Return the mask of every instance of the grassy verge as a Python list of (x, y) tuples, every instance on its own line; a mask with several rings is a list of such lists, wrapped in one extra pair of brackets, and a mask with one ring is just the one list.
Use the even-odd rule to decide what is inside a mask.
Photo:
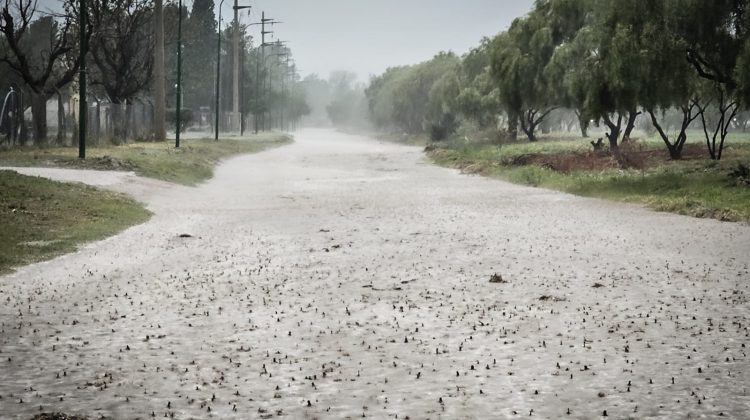
[(183, 140), (180, 149), (175, 149), (172, 142), (146, 143), (135, 143), (117, 146), (88, 147), (86, 160), (78, 160), (76, 148), (51, 147), (41, 148), (37, 147), (21, 148), (0, 151), (0, 166), (46, 166), (108, 170), (133, 170), (139, 175), (192, 186), (213, 176), (213, 168), (218, 161), (233, 155), (258, 152), (266, 149), (292, 143), (291, 136), (277, 134), (265, 134), (241, 139), (221, 139), (217, 142), (207, 139), (195, 140), (191, 139)]
[(713, 218), (726, 221), (750, 221), (750, 179), (729, 175), (741, 164), (750, 167), (750, 135), (736, 135), (730, 137), (722, 162), (715, 162), (706, 158), (705, 146), (698, 143), (686, 145), (685, 160), (669, 161), (663, 144), (653, 138), (642, 140), (625, 153), (636, 163), (637, 169), (621, 169), (611, 157), (593, 153), (587, 139), (548, 139), (532, 144), (520, 142), (500, 146), (462, 141), (449, 142), (429, 147), (428, 155), (436, 164), (460, 169), (465, 172), (500, 178), (519, 184), (548, 188), (584, 196), (646, 204), (655, 210), (672, 212), (690, 216)]
[(100, 190), (80, 184), (67, 184), (35, 177), (23, 176), (11, 171), (0, 171), (0, 256), (0, 274), (9, 272), (13, 267), (44, 260), (74, 250), (78, 244), (110, 236), (128, 227), (146, 221), (151, 214), (138, 203), (122, 195)]
[[(40, 178), (24, 176), (11, 171), (0, 171), (0, 274), (9, 272), (13, 267), (44, 260), (74, 250), (78, 244), (108, 237), (130, 226), (144, 222), (150, 217), (150, 213), (138, 203), (124, 196), (82, 185), (56, 182)], [(172, 143), (136, 143), (119, 146), (90, 147), (87, 151), (87, 160), (78, 160), (76, 148), (50, 147), (28, 147), (0, 151), (0, 166), (32, 166), (108, 170), (132, 170), (140, 175), (186, 185), (194, 185), (212, 177), (215, 164), (221, 160), (234, 155), (256, 152), (291, 143), (291, 137), (277, 134), (265, 134), (241, 139), (221, 139), (218, 143), (208, 139), (182, 141), (180, 149), (175, 149)]]

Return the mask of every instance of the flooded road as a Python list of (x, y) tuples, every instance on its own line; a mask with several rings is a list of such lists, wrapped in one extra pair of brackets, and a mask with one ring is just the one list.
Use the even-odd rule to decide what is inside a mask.
[(217, 169), (215, 179), (192, 189), (122, 174), (25, 171), (70, 180), (80, 180), (134, 195), (156, 213), (152, 220), (112, 238), (84, 246), (79, 252), (23, 268), (0, 280), (0, 417), (25, 419), (51, 411), (117, 418), (361, 418), (598, 418), (744, 418), (750, 410), (750, 360), (747, 356), (750, 313), (750, 226), (652, 212), (637, 206), (583, 198), (460, 174), (428, 164), (420, 149), (322, 130), (298, 132), (294, 145), (226, 161)]

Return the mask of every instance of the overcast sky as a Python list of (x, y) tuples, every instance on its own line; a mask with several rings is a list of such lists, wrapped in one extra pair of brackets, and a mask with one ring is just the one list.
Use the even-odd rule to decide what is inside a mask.
[[(268, 17), (284, 21), (273, 28), (278, 39), (288, 41), (303, 76), (314, 72), (326, 78), (331, 71), (343, 69), (356, 72), (364, 83), (370, 75), (382, 73), (387, 67), (424, 61), (443, 50), (462, 54), (478, 44), (483, 36), (491, 36), (507, 28), (514, 18), (524, 15), (531, 10), (533, 0), (239, 0), (239, 5), (252, 4), (251, 17), (244, 11), (242, 18), (244, 22), (258, 21), (262, 10)], [(222, 18), (226, 25), (231, 21), (233, 0), (225, 0)]]
[[(274, 27), (276, 39), (288, 41), (302, 76), (315, 73), (326, 79), (333, 70), (349, 70), (359, 74), (360, 81), (367, 82), (370, 75), (382, 73), (387, 67), (421, 62), (441, 51), (451, 51), (462, 54), (478, 44), (482, 37), (494, 35), (508, 27), (514, 18), (526, 15), (531, 9), (534, 0), (238, 0), (240, 5), (252, 5), (251, 16), (245, 10), (241, 12), (241, 19), (246, 23), (259, 21), (261, 11), (266, 11), (266, 17), (284, 22)], [(232, 6), (235, 0), (224, 0), (222, 17), (224, 25), (230, 24), (233, 15)], [(59, 7), (61, 0), (39, 0), (39, 5), (46, 9)], [(188, 8), (192, 8), (192, 0), (182, 0)], [(255, 36), (261, 31), (257, 26), (252, 29)], [(219, 0), (215, 0), (218, 16)]]

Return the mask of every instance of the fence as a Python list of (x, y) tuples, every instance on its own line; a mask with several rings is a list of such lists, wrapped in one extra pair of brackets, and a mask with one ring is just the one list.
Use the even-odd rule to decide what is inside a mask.
[[(151, 99), (137, 99), (120, 104), (116, 104), (99, 98), (91, 97), (87, 102), (87, 142), (92, 145), (115, 144), (152, 138), (154, 118), (154, 107)], [(0, 93), (0, 146), (10, 146), (22, 144), (32, 144), (32, 115), (21, 92), (11, 90)], [(54, 97), (47, 102), (46, 114), (47, 140), (62, 145), (76, 145), (78, 141), (79, 115), (79, 102), (76, 94), (69, 97)], [(216, 114), (208, 106), (195, 110), (183, 109), (183, 115), (189, 114), (189, 118), (184, 118), (183, 133), (192, 137), (213, 137), (216, 121)], [(254, 131), (256, 123), (253, 115), (249, 113), (242, 115), (232, 112), (227, 111), (219, 113), (219, 128), (221, 136), (233, 136), (243, 132), (247, 134)], [(174, 117), (171, 121), (168, 117), (167, 123), (168, 137), (174, 136)], [(266, 125), (261, 123), (261, 130)]]
[(15, 145), (20, 143), (20, 135), (22, 124), (22, 97), (11, 87), (7, 93), (3, 95), (0, 104), (0, 145)]
[[(116, 104), (94, 99), (89, 102), (87, 117), (87, 139), (92, 144), (118, 143), (136, 140), (145, 140), (151, 138), (153, 127), (153, 107), (150, 102), (143, 100), (130, 101), (122, 104)], [(75, 113), (68, 113), (73, 117), (74, 127), (77, 122), (77, 108)]]

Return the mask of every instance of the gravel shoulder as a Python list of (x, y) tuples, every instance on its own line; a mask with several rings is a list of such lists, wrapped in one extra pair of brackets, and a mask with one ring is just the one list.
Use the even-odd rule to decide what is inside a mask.
[[(27, 419), (43, 411), (129, 419), (157, 417), (198, 418), (513, 418), (587, 418), (744, 418), (750, 410), (750, 361), (747, 356), (750, 282), (750, 226), (652, 212), (637, 206), (584, 198), (465, 175), (428, 164), (419, 149), (321, 130), (299, 132), (291, 146), (230, 159), (217, 168), (215, 178), (193, 189), (127, 175), (46, 169), (35, 174), (88, 183), (132, 194), (156, 214), (149, 222), (55, 260), (24, 267), (0, 281), (0, 417)], [(502, 282), (489, 282), (494, 273), (502, 275)]]

